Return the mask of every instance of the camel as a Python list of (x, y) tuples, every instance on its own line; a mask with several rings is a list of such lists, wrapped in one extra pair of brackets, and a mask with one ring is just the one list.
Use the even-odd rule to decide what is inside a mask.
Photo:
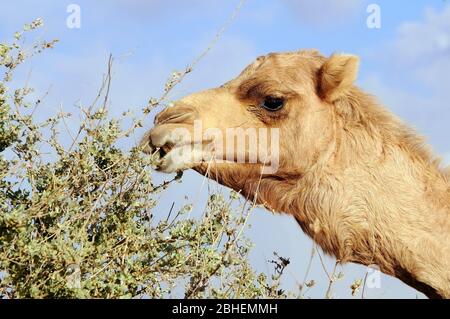
[[(440, 166), (440, 160), (434, 156), (422, 137), (381, 105), (376, 98), (366, 93), (355, 85), (360, 59), (355, 55), (335, 53), (327, 58), (316, 50), (302, 50), (297, 52), (272, 53), (259, 57), (236, 78), (219, 87), (186, 96), (158, 114), (155, 119), (155, 126), (144, 135), (142, 142), (144, 151), (158, 158), (158, 170), (169, 173), (187, 169), (193, 169), (257, 202), (273, 212), (292, 215), (305, 233), (309, 236), (328, 254), (336, 257), (340, 263), (353, 262), (368, 266), (376, 264), (383, 273), (396, 277), (431, 298), (450, 298), (450, 170)], [(195, 145), (214, 145), (214, 137), (192, 140), (185, 137), (192, 133), (194, 121), (201, 121), (203, 130), (215, 128), (223, 131), (228, 128), (277, 128), (279, 132), (279, 165), (275, 173), (263, 174), (261, 168), (266, 163), (261, 159), (251, 163), (230, 160), (215, 162), (213, 154), (215, 146), (200, 151)], [(183, 150), (183, 145), (193, 146), (189, 151)], [(174, 133), (182, 127), (183, 134)]]

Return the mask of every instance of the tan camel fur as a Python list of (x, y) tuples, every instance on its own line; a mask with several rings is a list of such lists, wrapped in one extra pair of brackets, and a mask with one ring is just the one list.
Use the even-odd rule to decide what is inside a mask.
[[(365, 265), (377, 265), (382, 272), (396, 277), (432, 298), (450, 298), (450, 173), (441, 168), (421, 137), (378, 103), (376, 99), (354, 85), (360, 60), (354, 55), (335, 54), (328, 58), (313, 49), (298, 52), (269, 54), (258, 58), (236, 78), (220, 87), (189, 95), (157, 115), (154, 128), (145, 135), (142, 141), (146, 152), (160, 157), (160, 171), (171, 172), (191, 168), (237, 191), (272, 211), (292, 215), (303, 229), (327, 254), (334, 255), (341, 262), (353, 262)], [(190, 157), (179, 151), (182, 145), (214, 145), (214, 138), (191, 140), (186, 138), (187, 133), (192, 132), (195, 120), (201, 120), (203, 130), (214, 128), (224, 131), (228, 128), (279, 128), (279, 168), (274, 174), (261, 174), (261, 167), (265, 162), (260, 159), (255, 163), (215, 162), (213, 156), (214, 146), (206, 151), (193, 150)], [(210, 152), (199, 162), (199, 152)], [(184, 134), (175, 134), (177, 128), (186, 129)]]

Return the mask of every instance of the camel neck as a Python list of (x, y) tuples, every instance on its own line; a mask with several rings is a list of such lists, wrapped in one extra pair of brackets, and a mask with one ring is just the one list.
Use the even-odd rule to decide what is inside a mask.
[[(374, 265), (387, 274), (398, 278), (430, 297), (437, 298), (441, 296), (450, 297), (450, 259), (449, 212), (429, 199), (430, 191), (439, 192), (438, 187), (427, 189), (426, 185), (410, 179), (409, 172), (398, 170), (392, 175), (382, 166), (378, 172), (357, 167), (343, 169), (339, 174), (330, 172), (319, 174), (308, 173), (295, 185), (286, 181), (264, 180), (260, 187), (261, 202), (273, 211), (283, 212), (293, 216), (305, 233), (311, 237), (327, 254), (333, 255), (342, 262), (353, 262), (365, 265)], [(445, 197), (449, 194), (441, 191), (438, 197)], [(277, 190), (278, 197), (274, 198), (274, 190)]]

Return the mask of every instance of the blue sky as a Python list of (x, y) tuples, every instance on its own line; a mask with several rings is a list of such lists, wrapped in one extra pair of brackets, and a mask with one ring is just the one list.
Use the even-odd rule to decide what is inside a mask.
[[(448, 85), (450, 78), (450, 2), (441, 0), (417, 1), (315, 0), (271, 0), (265, 1), (247, 0), (239, 15), (214, 48), (170, 97), (174, 100), (195, 91), (217, 86), (231, 79), (257, 56), (268, 52), (316, 48), (326, 54), (337, 51), (357, 54), (362, 58), (358, 85), (377, 96), (390, 109), (426, 136), (434, 149), (450, 163), (450, 104), (450, 91)], [(25, 23), (39, 17), (45, 18), (45, 26), (37, 35), (48, 39), (57, 37), (61, 41), (54, 50), (36, 58), (18, 70), (22, 80), (31, 71), (30, 85), (35, 87), (39, 96), (51, 87), (50, 93), (39, 115), (44, 117), (55, 112), (61, 104), (66, 111), (76, 112), (73, 106), (78, 103), (87, 104), (95, 97), (110, 52), (116, 57), (110, 109), (113, 117), (128, 109), (139, 110), (152, 96), (159, 96), (170, 73), (184, 68), (207, 47), (216, 32), (228, 18), (238, 1), (176, 0), (169, 1), (153, 0), (80, 1), (18, 0), (3, 3), (0, 13), (0, 39), (8, 38)], [(291, 259), (285, 286), (292, 289), (297, 281), (302, 281), (312, 244), (290, 217), (274, 215), (258, 208), (251, 217), (252, 228), (246, 232), (256, 245), (251, 261), (260, 271), (270, 271), (271, 267), (266, 261), (271, 258), (273, 250)], [(202, 209), (207, 189), (200, 189), (202, 177), (188, 171), (181, 184), (172, 185), (168, 192), (162, 195), (158, 209), (164, 214), (174, 200), (179, 206), (198, 197), (198, 210)], [(366, 289), (366, 296), (374, 298), (413, 298), (423, 296), (395, 279), (383, 275), (380, 288)], [(355, 279), (364, 277), (366, 268), (355, 265), (344, 265), (345, 278), (334, 285), (333, 294), (336, 298), (350, 297), (350, 285)], [(307, 294), (312, 297), (323, 297), (327, 286), (327, 278), (316, 256), (309, 278), (319, 283)], [(81, 29), (66, 28), (67, 5), (77, 3), (81, 9)], [(381, 9), (381, 29), (369, 29), (366, 24), (368, 4), (377, 3)], [(330, 271), (334, 264), (334, 259), (325, 257), (326, 266)], [(153, 120), (151, 115), (146, 122), (148, 128)], [(164, 179), (169, 177), (157, 174), (157, 178)], [(223, 189), (211, 182), (210, 187)]]

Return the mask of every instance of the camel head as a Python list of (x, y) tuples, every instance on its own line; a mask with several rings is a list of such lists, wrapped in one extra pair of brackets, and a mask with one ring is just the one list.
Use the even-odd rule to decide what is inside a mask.
[(243, 193), (250, 192), (247, 186), (260, 179), (270, 178), (286, 179), (290, 177), (297, 177), (321, 160), (333, 138), (334, 122), (333, 103), (345, 96), (352, 86), (357, 74), (358, 58), (352, 55), (336, 54), (326, 58), (313, 49), (292, 53), (272, 53), (261, 57), (244, 69), (238, 77), (216, 88), (203, 91), (184, 97), (157, 115), (155, 119), (155, 125), (144, 137), (142, 141), (146, 152), (159, 158), (158, 170), (168, 173), (192, 168), (217, 180), (221, 183)]

